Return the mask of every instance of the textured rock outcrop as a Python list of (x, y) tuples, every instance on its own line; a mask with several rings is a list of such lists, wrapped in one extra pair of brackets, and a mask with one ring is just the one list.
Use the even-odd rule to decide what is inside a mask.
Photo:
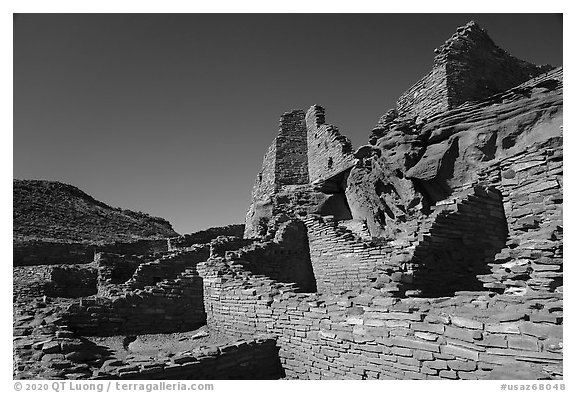
[(389, 117), (381, 121), (372, 133), (371, 140), (374, 148), (379, 154), (364, 158), (362, 164), (354, 167), (349, 176), (347, 193), (351, 206), (361, 206), (352, 210), (356, 218), (379, 223), (384, 229), (371, 225), (371, 233), (375, 236), (388, 235), (392, 236), (407, 217), (429, 212), (430, 207), (447, 198), (455, 191), (478, 181), (478, 175), (483, 169), (534, 146), (549, 141), (561, 145), (562, 127), (562, 69), (558, 68), (507, 91), (490, 97), (480, 102), (468, 103), (434, 116), (425, 123), (416, 124), (415, 120)]

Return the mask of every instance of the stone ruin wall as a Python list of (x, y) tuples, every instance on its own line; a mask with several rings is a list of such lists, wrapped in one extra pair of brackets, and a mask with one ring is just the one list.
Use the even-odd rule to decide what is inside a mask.
[(249, 238), (255, 237), (259, 231), (259, 223), (262, 215), (267, 215), (271, 214), (271, 205), (268, 209), (264, 206), (270, 205), (270, 196), (274, 193), (276, 186), (275, 180), (276, 152), (276, 140), (274, 140), (264, 157), (261, 171), (256, 178), (252, 193), (251, 202), (246, 215), (244, 237)]
[(345, 228), (339, 226), (332, 216), (309, 215), (304, 220), (308, 234), (311, 261), (319, 293), (334, 293), (346, 290), (357, 290), (370, 285), (370, 277), (377, 262), (388, 255), (386, 247), (372, 245), (356, 237)]
[(557, 313), (561, 305), (561, 294), (537, 294), (520, 302), (517, 297), (500, 295), (488, 292), (459, 292), (453, 298), (427, 299), (397, 299), (371, 294), (354, 295), (298, 294), (269, 279), (249, 276), (245, 272), (240, 276), (229, 274), (220, 266), (218, 275), (207, 266), (200, 266), (205, 288), (205, 305), (209, 327), (239, 337), (265, 333), (276, 335), (281, 363), (288, 379), (478, 379), (496, 378), (500, 375), (524, 375), (533, 372), (532, 377), (561, 375), (562, 356), (559, 350), (562, 339), (561, 314)]
[(221, 227), (215, 227), (199, 231), (194, 233), (168, 239), (168, 251), (174, 251), (189, 247), (198, 244), (205, 244), (220, 236), (231, 236), (242, 237), (244, 232), (244, 224), (233, 224)]
[(294, 111), (283, 114), (280, 120), (280, 131), (276, 139), (276, 154), (275, 177), (276, 189), (286, 185), (308, 184), (309, 180), (308, 173), (309, 169), (307, 153), (307, 139), (305, 120), (305, 113), (301, 110), (294, 110)]
[(84, 263), (88, 263), (93, 260), (95, 246), (77, 243), (61, 243), (36, 241), (13, 245), (13, 266), (29, 266), (42, 264), (47, 265), (69, 263), (69, 264)]
[[(280, 217), (275, 239), (238, 239), (237, 229), (200, 236), (211, 243), (196, 247), (184, 236), (166, 246), (175, 253), (135, 264), (130, 260), (117, 275), (131, 275), (118, 293), (106, 292), (108, 297), (84, 298), (68, 306), (61, 322), (75, 333), (101, 335), (187, 331), (206, 323), (211, 330), (242, 341), (235, 344), (141, 364), (123, 364), (111, 372), (114, 378), (231, 378), (243, 367), (251, 378), (330, 379), (555, 379), (563, 377), (563, 308), (562, 137), (551, 137), (495, 161), (480, 171), (473, 182), (456, 187), (448, 199), (436, 201), (429, 214), (406, 222), (404, 236), (386, 242), (362, 238), (329, 215), (310, 214), (299, 219)], [(281, 186), (324, 180), (347, 169), (354, 161), (345, 139), (324, 122), (324, 110), (314, 105), (304, 117), (304, 111), (294, 111), (282, 116), (280, 133), (266, 154), (263, 169), (255, 184), (249, 216)], [(401, 116), (431, 116), (450, 107), (455, 102), (445, 61), (399, 100), (398, 111)], [(103, 262), (100, 281), (110, 284), (112, 273)], [(454, 48), (447, 44), (438, 54), (449, 61)], [(459, 69), (459, 78), (477, 77), (474, 70)], [(245, 234), (252, 233), (254, 223), (247, 217)], [(476, 89), (462, 92), (462, 97), (471, 98)], [(452, 39), (458, 46), (464, 30)], [(446, 82), (448, 87), (430, 91)], [(254, 334), (267, 338), (253, 340)], [(103, 252), (102, 257), (116, 258)]]
[[(289, 378), (493, 378), (503, 367), (521, 374), (528, 371), (558, 376), (562, 356), (558, 350), (562, 337), (562, 294), (549, 292), (552, 288), (536, 284), (547, 275), (561, 273), (561, 253), (548, 255), (531, 244), (514, 248), (518, 253), (499, 258), (489, 267), (496, 269), (491, 282), (505, 283), (506, 288), (517, 288), (522, 281), (537, 292), (520, 297), (513, 290), (508, 296), (486, 291), (458, 291), (453, 298), (440, 302), (430, 299), (394, 299), (381, 290), (340, 295), (321, 284), (326, 278), (314, 257), (316, 248), (332, 242), (354, 249), (349, 244), (362, 244), (343, 230), (339, 235), (329, 217), (312, 216), (306, 221), (314, 270), (321, 294), (296, 294), (294, 286), (249, 273), (241, 261), (236, 267), (244, 277), (228, 279), (220, 266), (210, 274), (209, 262), (199, 264), (202, 278), (195, 281), (198, 291), (194, 297), (196, 304), (202, 297), (209, 327), (240, 338), (260, 333), (277, 335), (281, 362)], [(561, 226), (562, 148), (537, 146), (496, 164), (481, 174), (481, 183), (496, 183), (502, 190), (503, 202), (511, 233), (520, 234), (532, 230)], [(75, 306), (68, 311), (75, 316), (66, 323), (80, 331), (98, 330), (98, 334), (150, 330), (145, 321), (162, 321), (162, 315), (170, 316), (159, 330), (173, 331), (178, 328), (173, 319), (182, 304), (191, 302), (190, 298), (164, 296), (178, 287), (161, 287), (113, 302), (123, 306), (108, 307), (85, 300), (83, 312)], [(382, 246), (365, 248), (356, 250), (360, 261), (373, 268), (388, 251)], [(518, 270), (501, 269), (501, 263), (526, 260), (517, 266), (524, 267), (536, 266), (529, 278)], [(561, 250), (561, 238), (557, 237), (554, 243), (539, 241), (548, 247)], [(247, 254), (227, 253), (229, 264), (236, 259), (246, 259)], [(136, 306), (134, 315), (123, 314), (141, 297), (142, 308)], [(432, 243), (441, 237), (431, 224), (429, 235)], [(488, 209), (471, 209), (474, 214), (482, 212), (488, 216), (497, 215)], [(123, 319), (137, 321), (133, 326), (121, 325)], [(488, 285), (489, 290), (501, 292), (505, 287)], [(513, 284), (503, 273), (517, 275)], [(363, 280), (353, 289), (360, 290), (368, 280)], [(552, 264), (541, 264), (542, 256)], [(150, 309), (158, 311), (151, 319)], [(341, 282), (346, 285), (354, 279)], [(193, 314), (202, 315), (197, 309)]]
[(280, 120), (280, 131), (265, 156), (262, 169), (257, 177), (253, 190), (251, 203), (246, 216), (246, 226), (244, 237), (249, 238), (261, 237), (266, 228), (262, 229), (270, 218), (275, 214), (274, 200), (273, 196), (281, 192), (287, 187), (304, 186), (316, 181), (324, 180), (341, 173), (352, 167), (354, 163), (354, 158), (352, 154), (352, 146), (349, 140), (340, 134), (336, 127), (325, 123), (324, 108), (314, 105), (306, 112), (299, 110), (284, 113)]
[(144, 254), (159, 252), (163, 252), (168, 250), (168, 244), (166, 239), (144, 239), (133, 242), (117, 242), (103, 245), (80, 243), (61, 243), (55, 242), (33, 241), (14, 245), (13, 250), (13, 266), (19, 266), (67, 264), (89, 263), (93, 261), (95, 252), (108, 252), (127, 255)]
[(450, 109), (449, 102), (447, 80), (446, 65), (437, 65), (424, 77), (406, 91), (397, 101), (396, 106), (397, 112), (399, 117), (416, 117), (417, 115), (423, 118), (428, 118), (435, 114), (440, 113)]
[(230, 261), (233, 260), (242, 265), (245, 270), (257, 275), (263, 275), (277, 281), (285, 283), (294, 283), (299, 291), (306, 292), (316, 292), (317, 285), (310, 259), (309, 241), (304, 223), (300, 221), (292, 220), (282, 224), (272, 241), (255, 242), (244, 247), (219, 255)]
[(204, 324), (206, 318), (203, 306), (203, 293), (202, 280), (198, 275), (195, 269), (189, 268), (172, 280), (164, 280), (153, 286), (149, 286), (142, 289), (128, 290), (117, 296), (89, 298), (83, 298), (78, 302), (71, 304), (63, 317), (63, 323), (78, 334), (104, 336), (124, 334), (168, 333), (193, 330)]
[(252, 380), (278, 379), (284, 376), (278, 357), (278, 350), (274, 339), (264, 336), (242, 340), (226, 345), (191, 350), (181, 352), (168, 359), (161, 359), (138, 364), (124, 364), (112, 370), (112, 373), (94, 379), (108, 379), (112, 378), (122, 380), (186, 380), (190, 379), (201, 380), (227, 380), (231, 379)]
[(503, 203), (508, 226), (509, 234), (505, 247), (496, 255), (491, 267), (492, 273), (482, 278), (486, 283), (499, 289), (522, 295), (529, 289), (540, 291), (552, 291), (563, 285), (563, 155), (562, 138), (554, 138), (503, 160), (489, 167), (482, 173), (483, 181), (490, 183), (498, 183), (503, 195)]
[(445, 61), (446, 67), (449, 107), (453, 108), (467, 101), (475, 101), (512, 88), (552, 68), (551, 66), (537, 66), (513, 57), (505, 51), (495, 45), (486, 32), (476, 25), (468, 24), (456, 32), (440, 49), (440, 54), (436, 55), (435, 63)]
[(473, 21), (461, 28), (439, 48), (435, 50), (436, 54), (432, 71), (414, 85), (397, 100), (397, 112), (400, 117), (419, 117), (424, 119), (456, 107), (467, 101), (476, 101), (512, 88), (544, 72), (551, 70), (552, 66), (536, 66), (511, 56), (507, 52), (496, 46), (489, 36)]
[[(420, 236), (408, 247), (378, 246), (364, 248), (350, 233), (336, 230), (329, 217), (309, 217), (306, 221), (310, 242), (311, 260), (320, 293), (296, 294), (293, 288), (265, 277), (253, 276), (232, 260), (228, 260), (229, 267), (211, 265), (210, 261), (199, 265), (200, 274), (204, 277), (205, 307), (209, 327), (241, 338), (260, 333), (277, 335), (280, 359), (288, 378), (317, 379), (442, 379), (557, 378), (562, 376), (563, 294), (554, 290), (561, 285), (562, 267), (562, 157), (561, 140), (556, 139), (517, 154), (494, 164), (480, 174), (480, 183), (490, 188), (475, 187), (454, 202), (437, 206), (438, 212), (430, 224), (422, 224)], [(392, 289), (438, 287), (450, 272), (439, 265), (439, 275), (408, 276), (402, 270), (430, 253), (428, 249), (436, 244), (449, 244), (456, 231), (460, 240), (481, 240), (493, 245), (493, 251), (485, 254), (486, 247), (468, 249), (480, 265), (471, 269), (484, 287), (454, 288), (453, 297), (395, 298), (401, 292), (381, 287), (379, 259), (385, 267), (393, 267), (396, 260), (399, 275), (389, 274)], [(325, 285), (327, 271), (358, 268), (330, 256), (329, 251), (338, 246), (353, 251), (356, 243), (357, 263), (375, 266), (372, 290), (363, 277), (353, 291), (339, 295), (337, 280), (330, 287)], [(318, 263), (324, 254), (331, 267), (323, 272)], [(460, 252), (470, 245), (458, 243), (457, 247), (447, 248), (446, 252)], [(508, 230), (499, 235), (491, 230), (499, 226)], [(353, 279), (342, 282), (348, 290)], [(320, 247), (326, 243), (331, 244), (322, 252)], [(475, 231), (474, 221), (481, 231)], [(482, 275), (482, 268), (490, 271)]]
[(314, 105), (306, 112), (307, 142), (307, 151), (310, 182), (327, 179), (348, 169), (354, 164), (354, 158), (352, 154), (352, 144), (345, 136), (341, 135), (336, 127), (330, 124), (325, 124), (325, 110), (320, 106)]
[(162, 281), (176, 278), (180, 274), (189, 268), (194, 268), (197, 263), (204, 261), (210, 257), (210, 250), (208, 245), (198, 245), (195, 247), (191, 247), (185, 251), (179, 252), (172, 254), (168, 254), (158, 259), (140, 264), (131, 276), (125, 283), (126, 287), (132, 289), (142, 289), (148, 286), (153, 286)]

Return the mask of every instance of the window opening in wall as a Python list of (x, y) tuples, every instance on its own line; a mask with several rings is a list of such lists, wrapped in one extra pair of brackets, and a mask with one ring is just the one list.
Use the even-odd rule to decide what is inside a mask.
[(333, 159), (334, 158), (330, 157), (328, 159), (328, 169), (332, 169), (333, 165)]

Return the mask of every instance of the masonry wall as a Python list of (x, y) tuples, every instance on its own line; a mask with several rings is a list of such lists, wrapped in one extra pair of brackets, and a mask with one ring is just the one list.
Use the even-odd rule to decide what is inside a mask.
[(523, 379), (557, 378), (562, 376), (562, 294), (534, 295), (522, 298), (495, 294), (488, 292), (461, 292), (451, 299), (409, 299), (399, 300), (370, 293), (337, 295), (319, 294), (295, 294), (285, 287), (267, 279), (248, 275), (232, 266), (210, 265), (210, 260), (201, 267), (205, 282), (207, 321), (211, 328), (241, 337), (261, 333), (278, 335), (279, 356), (288, 379)]
[(126, 283), (127, 288), (132, 289), (142, 289), (146, 287), (156, 285), (159, 281), (174, 279), (187, 269), (195, 267), (197, 263), (204, 261), (210, 256), (209, 245), (197, 245), (186, 250), (166, 255), (158, 259), (140, 264), (135, 271), (130, 279)]
[(136, 255), (151, 254), (159, 252), (168, 252), (168, 239), (144, 239), (133, 242), (114, 242), (116, 243), (96, 247), (96, 252), (104, 252), (128, 255)]
[(446, 68), (449, 104), (451, 109), (467, 101), (476, 101), (515, 87), (552, 67), (540, 67), (513, 57), (496, 45), (485, 32), (478, 28), (465, 27), (465, 29), (457, 32), (455, 37), (448, 41), (444, 50), (446, 59)]
[(490, 265), (492, 272), (481, 277), (487, 287), (493, 287), (511, 293), (525, 293), (530, 290), (547, 291), (561, 290), (563, 285), (563, 155), (562, 138), (553, 138), (543, 144), (538, 145), (505, 159), (489, 168), (481, 175), (482, 181), (489, 183), (498, 183), (503, 195), (503, 201), (510, 233), (506, 246), (496, 257), (495, 261)]
[(322, 179), (327, 179), (351, 167), (354, 163), (354, 158), (352, 154), (352, 145), (348, 138), (342, 135), (335, 126), (325, 123), (325, 110), (320, 106), (314, 104), (306, 113), (307, 141), (308, 147), (307, 152), (309, 176), (309, 181), (312, 182)]
[(50, 281), (46, 283), (44, 290), (44, 294), (51, 297), (60, 297), (75, 298), (97, 294), (98, 270), (94, 268), (89, 268), (81, 265), (79, 266), (53, 266), (50, 275)]
[(475, 187), (470, 194), (458, 201), (454, 211), (446, 210), (436, 217), (428, 230), (422, 230), (411, 261), (411, 270), (413, 270), (413, 280), (404, 280), (424, 296), (452, 296), (456, 291), (469, 290), (484, 290), (483, 283), (476, 277), (489, 272), (489, 263), (494, 262), (494, 257), (505, 245), (508, 232), (501, 195), (496, 188)]
[(246, 215), (244, 237), (249, 238), (257, 237), (260, 232), (260, 223), (262, 219), (268, 220), (272, 213), (272, 209), (270, 197), (274, 192), (276, 187), (275, 183), (276, 151), (276, 140), (275, 138), (264, 157), (261, 171), (256, 178), (252, 193), (251, 202)]
[(140, 264), (148, 262), (150, 257), (147, 258), (143, 256), (131, 255), (122, 255), (113, 253), (99, 252), (95, 254), (94, 261), (98, 269), (98, 286), (101, 287), (109, 285), (113, 286), (115, 285), (124, 283), (130, 279)]
[(537, 66), (515, 58), (494, 44), (490, 37), (475, 22), (471, 22), (466, 25), (458, 28), (457, 32), (435, 51), (436, 54), (432, 71), (405, 92), (397, 101), (397, 110), (400, 117), (416, 117), (429, 118), (434, 115), (456, 107), (467, 101), (476, 101), (510, 89), (546, 71), (552, 70), (552, 66)]
[(48, 264), (68, 264), (89, 263), (93, 261), (95, 252), (107, 252), (127, 255), (144, 254), (167, 251), (168, 248), (166, 239), (155, 239), (153, 240), (140, 240), (133, 242), (117, 242), (112, 244), (100, 245), (77, 243), (63, 243), (36, 241), (15, 244), (13, 248), (14, 262), (14, 266), (18, 266)]
[(242, 267), (253, 274), (265, 276), (282, 283), (295, 283), (298, 292), (316, 292), (317, 288), (316, 281), (310, 258), (309, 244), (305, 225), (300, 221), (293, 220), (282, 224), (277, 232), (274, 241), (258, 242), (233, 251), (225, 252), (226, 260), (233, 260), (242, 265)]
[(206, 316), (203, 306), (203, 284), (195, 269), (191, 268), (184, 271), (176, 279), (163, 281), (153, 286), (125, 292), (121, 295), (108, 298), (101, 297), (85, 298), (69, 306), (63, 317), (64, 324), (77, 334), (101, 336), (124, 334), (135, 334), (168, 333), (193, 330), (204, 324), (206, 320)]
[(61, 243), (37, 241), (31, 241), (29, 242), (14, 244), (13, 249), (13, 266), (43, 265), (60, 264), (67, 264), (88, 263), (92, 261), (94, 256), (94, 246), (89, 244), (75, 243)]
[(285, 185), (308, 184), (309, 180), (308, 171), (307, 138), (307, 133), (305, 119), (305, 112), (301, 110), (294, 110), (294, 111), (283, 114), (280, 120), (280, 130), (276, 140), (276, 163), (275, 170), (276, 188)]
[(435, 114), (443, 112), (450, 109), (448, 96), (447, 75), (446, 65), (437, 65), (427, 75), (412, 86), (398, 99), (396, 105), (399, 117), (414, 117), (419, 116), (422, 118), (428, 118)]
[(228, 226), (210, 228), (193, 233), (180, 236), (168, 239), (168, 251), (174, 251), (178, 249), (189, 247), (196, 244), (203, 244), (208, 243), (212, 240), (220, 236), (233, 236), (242, 237), (244, 232), (244, 224), (233, 224)]
[(52, 270), (52, 266), (46, 265), (39, 265), (35, 266), (15, 266), (13, 269), (13, 287), (12, 287), (14, 299), (27, 299), (35, 297), (41, 297), (45, 294), (44, 292), (46, 284), (49, 282)]
[(366, 242), (360, 241), (347, 228), (339, 227), (333, 217), (329, 216), (309, 215), (304, 220), (307, 227), (311, 261), (317, 285), (318, 292), (333, 293), (345, 290), (358, 289), (370, 285), (370, 278), (375, 267), (379, 261), (387, 255), (386, 247), (373, 246)]

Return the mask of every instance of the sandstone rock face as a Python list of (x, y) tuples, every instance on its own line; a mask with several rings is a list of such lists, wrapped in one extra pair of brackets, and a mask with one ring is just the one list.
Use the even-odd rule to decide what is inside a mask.
[[(375, 148), (379, 148), (383, 153), (380, 157), (372, 158), (371, 171), (354, 167), (349, 178), (362, 177), (357, 173), (364, 172), (364, 177), (377, 178), (384, 183), (392, 183), (389, 191), (379, 195), (380, 201), (364, 202), (365, 210), (375, 212), (367, 221), (378, 220), (378, 212), (389, 210), (409, 211), (410, 207), (419, 206), (419, 211), (425, 213), (437, 203), (448, 198), (453, 192), (478, 181), (478, 175), (483, 169), (536, 145), (562, 138), (562, 69), (558, 68), (507, 91), (490, 97), (481, 102), (464, 104), (459, 107), (431, 117), (428, 122), (417, 125), (414, 121), (397, 117), (383, 120), (373, 132), (371, 140)], [(365, 180), (366, 187), (358, 191), (358, 195), (369, 195), (375, 193), (378, 181)], [(392, 227), (400, 221), (389, 216), (387, 221)], [(380, 232), (376, 231), (372, 234), (377, 237)], [(403, 181), (407, 186), (401, 187)]]

